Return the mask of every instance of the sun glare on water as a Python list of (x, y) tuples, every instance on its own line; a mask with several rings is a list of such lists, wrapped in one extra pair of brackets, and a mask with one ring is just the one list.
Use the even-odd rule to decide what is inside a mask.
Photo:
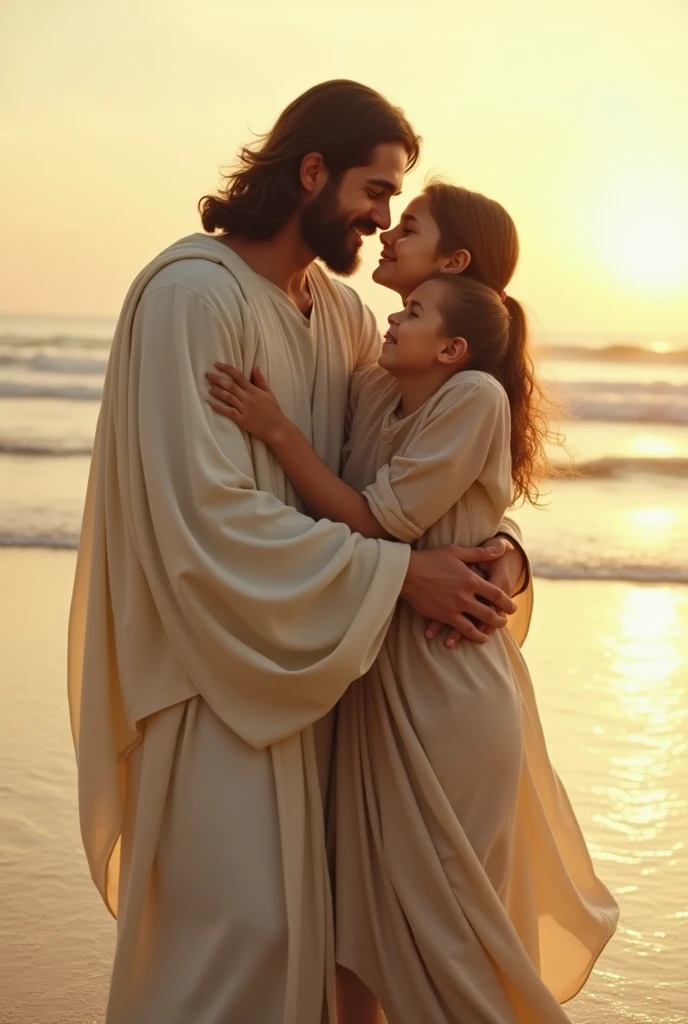
[(655, 340), (648, 346), (655, 354), (665, 355), (671, 353), (675, 347), (670, 342), (659, 340)]
[(643, 530), (658, 529), (665, 529), (673, 525), (676, 519), (676, 511), (670, 507), (658, 505), (654, 506), (645, 506), (632, 508), (627, 510), (627, 518), (638, 530), (640, 535)]

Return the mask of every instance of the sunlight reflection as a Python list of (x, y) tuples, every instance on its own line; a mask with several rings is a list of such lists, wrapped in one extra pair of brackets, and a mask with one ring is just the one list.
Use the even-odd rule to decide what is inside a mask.
[[(660, 838), (670, 818), (685, 811), (687, 801), (675, 790), (677, 765), (683, 752), (680, 729), (686, 715), (684, 686), (680, 676), (685, 660), (680, 644), (682, 624), (679, 608), (680, 590), (666, 588), (629, 588), (620, 593), (614, 633), (603, 638), (608, 655), (613, 685), (610, 696), (615, 705), (614, 713), (625, 726), (623, 752), (612, 759), (612, 774), (616, 783), (607, 789), (609, 808), (605, 823), (632, 844), (651, 844), (642, 857), (659, 861), (675, 854), (675, 845), (670, 843), (663, 847)], [(644, 526), (662, 524), (665, 509), (658, 507), (636, 510)]]
[(648, 529), (664, 529), (673, 525), (676, 519), (676, 511), (671, 507), (656, 505), (658, 506), (641, 506), (628, 509), (627, 514), (629, 521), (638, 529), (639, 541), (642, 541), (641, 531)]
[(633, 450), (639, 455), (644, 457), (667, 458), (676, 455), (677, 451), (677, 446), (675, 441), (662, 437), (647, 435), (640, 435), (635, 438), (633, 442)]

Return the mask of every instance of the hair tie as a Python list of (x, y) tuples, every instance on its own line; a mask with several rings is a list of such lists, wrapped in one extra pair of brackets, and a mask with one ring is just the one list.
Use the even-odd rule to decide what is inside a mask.
[(507, 294), (505, 290), (500, 291), (500, 298), (503, 303), (505, 303), (507, 299)]

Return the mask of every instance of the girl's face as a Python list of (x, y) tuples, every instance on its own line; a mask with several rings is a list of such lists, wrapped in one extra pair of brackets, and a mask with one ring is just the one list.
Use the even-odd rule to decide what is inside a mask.
[(410, 294), (403, 310), (388, 317), (389, 326), (378, 362), (380, 366), (395, 376), (403, 374), (420, 374), (436, 369), (443, 364), (454, 372), (468, 351), (464, 338), (447, 338), (441, 308), (443, 285), (436, 280), (426, 280)]
[(405, 301), (416, 287), (447, 267), (448, 259), (438, 255), (440, 235), (437, 225), (431, 214), (427, 197), (423, 194), (413, 200), (404, 211), (398, 225), (391, 230), (381, 233), (380, 238), (383, 245), (381, 259), (373, 274), (374, 281), (397, 292)]

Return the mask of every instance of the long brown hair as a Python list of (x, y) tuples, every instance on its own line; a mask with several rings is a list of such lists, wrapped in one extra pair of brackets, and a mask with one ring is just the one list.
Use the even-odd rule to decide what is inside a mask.
[(400, 143), (408, 155), (407, 170), (414, 166), (419, 157), (420, 140), (400, 109), (392, 106), (382, 95), (361, 84), (346, 80), (334, 80), (316, 85), (293, 101), (281, 114), (270, 132), (240, 150), (237, 169), (224, 177), (224, 184), (217, 194), (203, 196), (199, 203), (203, 227), (208, 232), (219, 230), (253, 240), (268, 240), (284, 225), (301, 205), (303, 194), (300, 182), (300, 168), (303, 157), (312, 152), (321, 154), (328, 170), (335, 181), (346, 169), (368, 165), (377, 144)]
[[(524, 499), (534, 505), (539, 504), (538, 480), (551, 471), (545, 448), (546, 441), (562, 442), (562, 436), (548, 426), (546, 412), (555, 405), (537, 380), (529, 343), (527, 318), (521, 304), (505, 292), (518, 262), (519, 240), (513, 220), (500, 204), (478, 193), (435, 180), (425, 188), (430, 210), (440, 233), (440, 255), (447, 255), (464, 248), (472, 258), (461, 275), (451, 274), (443, 275), (452, 280), (474, 282), (488, 290), (487, 296), (481, 288), (468, 290), (457, 287), (450, 308), (477, 340), (473, 342), (467, 337), (472, 354), (471, 367), (488, 371), (502, 384), (508, 397), (511, 413), (511, 451), (514, 500)], [(477, 323), (481, 316), (486, 318), (482, 327)], [(492, 341), (488, 336), (489, 330), (496, 332)]]

